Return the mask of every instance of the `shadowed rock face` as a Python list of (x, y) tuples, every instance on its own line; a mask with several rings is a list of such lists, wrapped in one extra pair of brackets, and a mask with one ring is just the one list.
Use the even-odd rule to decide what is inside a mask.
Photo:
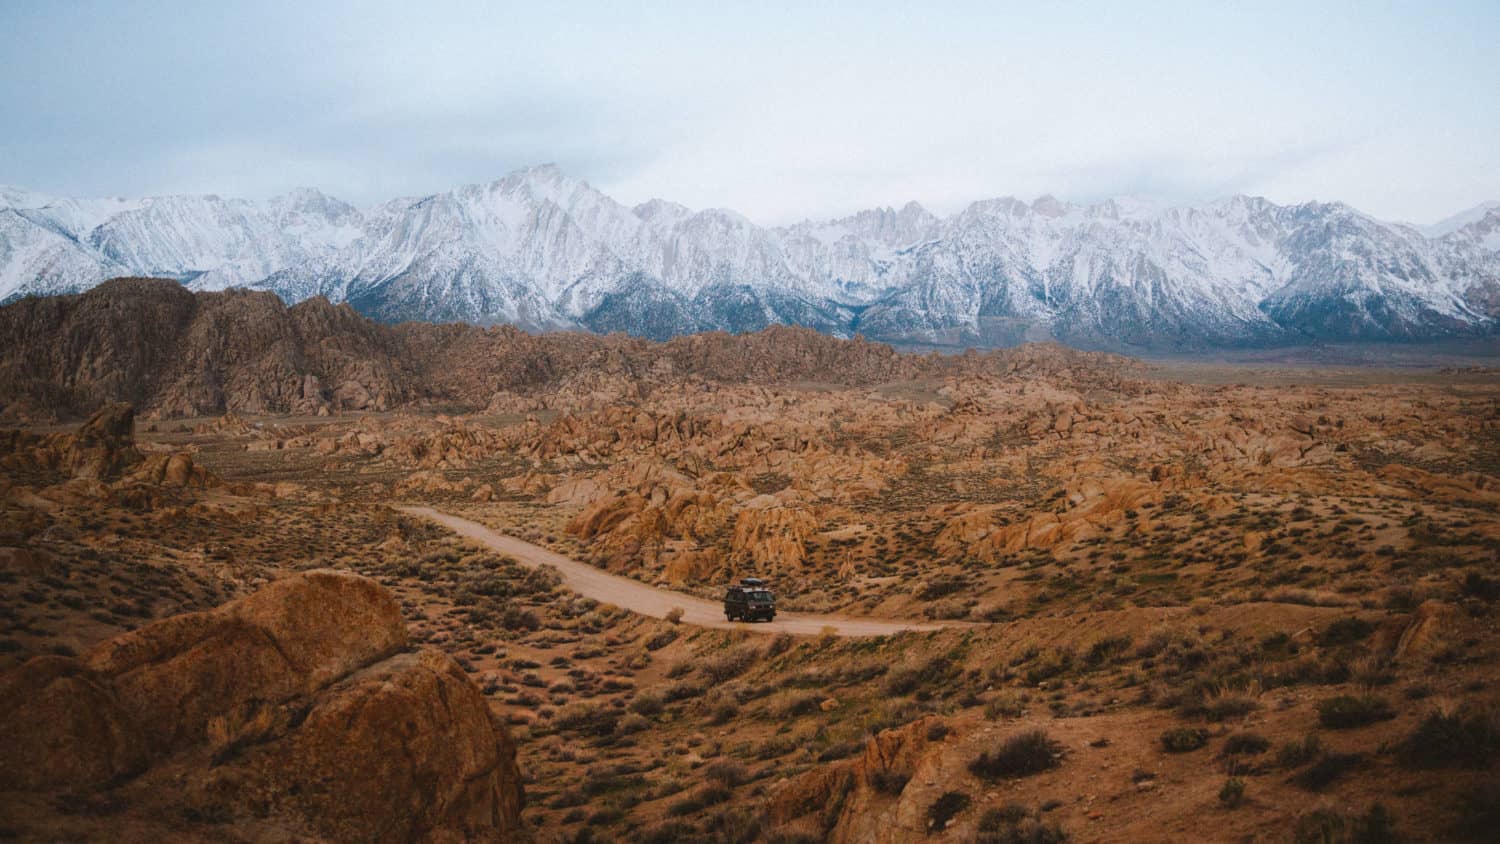
[(317, 571), (290, 577), (214, 610), (171, 617), (102, 643), (79, 659), (47, 655), (25, 663), (0, 679), (0, 789), (13, 793), (106, 793), (141, 819), (172, 831), (184, 817), (251, 817), (262, 831), (345, 840), (513, 840), (519, 837), (523, 795), (508, 732), (492, 720), (482, 695), (451, 658), (435, 650), (407, 651), (407, 636), (395, 597), (373, 581), (343, 572)]
[(601, 403), (612, 398), (640, 397), (647, 386), (691, 380), (766, 383), (810, 381), (853, 386), (966, 371), (999, 373), (1036, 367), (1090, 366), (1108, 358), (1051, 347), (1027, 348), (956, 357), (902, 355), (883, 344), (835, 339), (808, 329), (773, 327), (751, 335), (699, 334), (660, 343), (617, 335), (561, 334), (530, 335), (511, 327), (418, 324), (381, 325), (319, 297), (288, 307), (273, 294), (233, 290), (194, 294), (172, 280), (116, 279), (79, 295), (24, 299), (0, 308), (0, 335), (10, 341), (0, 351), (0, 415), (26, 420), (80, 417), (109, 402), (129, 402), (151, 417), (176, 417), (233, 412), (324, 414), (343, 411), (382, 411), (431, 401), (507, 412), (580, 398)]

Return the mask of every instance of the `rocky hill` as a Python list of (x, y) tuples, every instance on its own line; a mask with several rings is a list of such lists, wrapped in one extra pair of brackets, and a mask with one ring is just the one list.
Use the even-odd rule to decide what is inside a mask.
[(1029, 203), (1010, 197), (974, 202), (956, 214), (940, 218), (915, 203), (772, 229), (725, 209), (692, 210), (660, 199), (629, 208), (553, 165), (523, 169), (495, 181), (358, 209), (310, 189), (258, 203), (206, 195), (84, 201), (0, 188), (0, 300), (79, 291), (124, 274), (170, 277), (201, 291), (248, 285), (296, 302), (320, 295), (388, 323), (406, 320), (506, 323), (527, 329), (617, 331), (659, 339), (710, 330), (755, 331), (776, 324), (804, 325), (837, 336), (863, 335), (887, 341), (996, 346), (1049, 338), (1091, 348), (1192, 350), (1222, 346), (1277, 346), (1319, 340), (1404, 340), (1492, 334), (1500, 285), (1500, 209), (1482, 206), (1429, 229), (1377, 220), (1337, 201), (1282, 206), (1257, 197), (1237, 196), (1195, 205), (1174, 206), (1121, 198), (1084, 206), (1042, 197)]
[(701, 334), (661, 343), (619, 335), (572, 333), (531, 335), (508, 326), (482, 328), (466, 324), (385, 326), (318, 296), (289, 307), (271, 293), (236, 290), (194, 293), (168, 280), (117, 279), (78, 295), (26, 299), (0, 307), (0, 333), (11, 341), (0, 352), (0, 415), (22, 419), (77, 418), (110, 401), (126, 401), (158, 418), (226, 412), (324, 414), (341, 411), (380, 411), (426, 403), (506, 412), (542, 408), (562, 394), (574, 399), (640, 399), (656, 384), (690, 381), (752, 383), (819, 382), (840, 385), (864, 385), (921, 376), (1126, 363), (1122, 359), (1052, 347), (1033, 347), (956, 357), (906, 355), (880, 343), (832, 338), (807, 329), (776, 327), (751, 335)]

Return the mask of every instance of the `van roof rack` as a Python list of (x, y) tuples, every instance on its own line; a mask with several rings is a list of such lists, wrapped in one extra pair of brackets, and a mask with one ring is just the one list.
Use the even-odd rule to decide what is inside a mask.
[(752, 577), (746, 577), (741, 579), (741, 586), (761, 586), (765, 585), (765, 581), (763, 579)]

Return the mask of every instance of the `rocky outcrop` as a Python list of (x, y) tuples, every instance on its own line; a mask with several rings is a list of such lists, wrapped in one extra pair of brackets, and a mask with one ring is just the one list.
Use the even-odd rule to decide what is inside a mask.
[(1135, 366), (1120, 358), (1047, 346), (956, 357), (903, 355), (880, 343), (832, 338), (809, 329), (774, 327), (740, 337), (711, 332), (659, 343), (617, 335), (558, 334), (531, 335), (513, 328), (421, 324), (383, 325), (360, 316), (350, 307), (314, 297), (289, 307), (272, 293), (237, 290), (194, 294), (171, 280), (115, 279), (78, 295), (27, 298), (0, 307), (0, 333), (8, 342), (0, 351), (0, 415), (30, 421), (81, 416), (110, 401), (128, 402), (151, 416), (200, 416), (227, 412), (323, 414), (344, 411), (388, 410), (436, 400), (504, 414), (558, 407), (575, 409), (641, 403), (656, 385), (686, 383), (781, 383), (811, 381), (852, 386), (961, 373), (1027, 373)]
[(821, 765), (772, 791), (768, 806), (768, 820), (775, 826), (833, 844), (881, 841), (897, 842), (916, 839), (928, 833), (922, 813), (898, 798), (921, 768), (933, 743), (932, 720), (923, 718), (899, 728), (884, 731), (868, 739), (863, 754), (845, 761)]
[(731, 547), (733, 552), (753, 563), (757, 570), (773, 573), (794, 572), (801, 568), (806, 560), (806, 543), (818, 529), (818, 522), (809, 511), (798, 507), (773, 506), (751, 507), (741, 511), (736, 519)]
[(102, 643), (80, 658), (49, 656), (32, 659), (0, 678), (0, 788), (14, 794), (107, 792), (145, 821), (171, 831), (187, 817), (230, 817), (275, 837), (312, 836), (334, 840), (513, 840), (522, 837), (519, 814), (523, 798), (509, 735), (491, 716), (481, 693), (452, 659), (436, 650), (409, 651), (398, 604), (391, 594), (371, 580), (346, 573), (319, 571), (289, 577), (215, 610), (172, 617)]
[(1399, 635), (1391, 652), (1391, 660), (1397, 664), (1416, 665), (1421, 664), (1451, 644), (1457, 624), (1458, 613), (1453, 605), (1437, 600), (1428, 600), (1418, 606)]
[(164, 501), (194, 496), (189, 490), (201, 490), (224, 485), (217, 476), (195, 463), (191, 453), (159, 451), (144, 454), (136, 446), (133, 431), (135, 413), (129, 405), (118, 403), (103, 406), (73, 433), (36, 434), (23, 430), (0, 430), (0, 501), (28, 510), (51, 512), (64, 505), (87, 504), (121, 505), (136, 510), (152, 510)]
[(125, 470), (141, 462), (142, 456), (135, 446), (133, 434), (135, 412), (129, 404), (111, 403), (99, 408), (75, 432), (40, 435), (21, 430), (0, 431), (0, 466), (15, 474), (51, 474), (65, 477), (105, 481), (119, 477)]

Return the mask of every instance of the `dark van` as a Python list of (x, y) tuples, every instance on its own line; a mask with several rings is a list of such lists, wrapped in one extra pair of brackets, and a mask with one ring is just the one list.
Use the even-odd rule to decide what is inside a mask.
[(775, 617), (774, 595), (766, 586), (763, 580), (756, 578), (743, 578), (739, 584), (730, 587), (724, 599), (724, 607), (726, 618), (730, 621), (742, 620), (747, 621), (763, 620), (770, 621)]

